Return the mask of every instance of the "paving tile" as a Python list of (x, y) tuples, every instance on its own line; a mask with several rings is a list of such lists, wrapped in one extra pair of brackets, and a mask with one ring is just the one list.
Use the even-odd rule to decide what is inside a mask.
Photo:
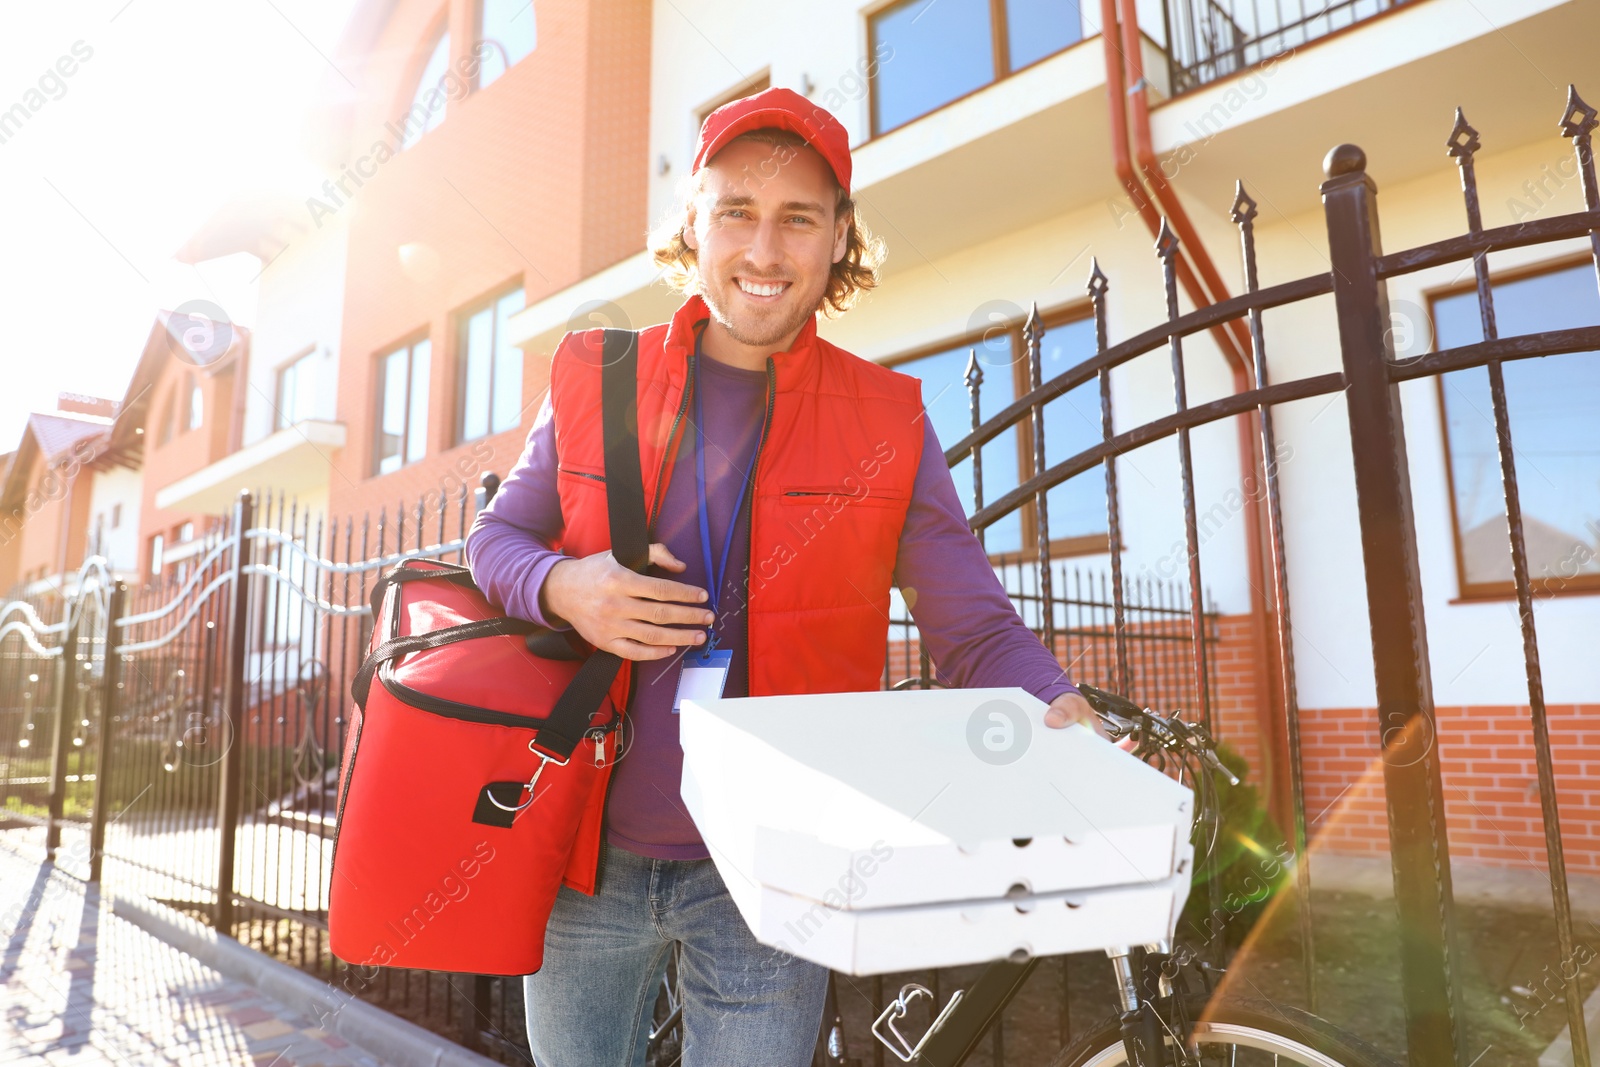
[(112, 912), (76, 878), (52, 869), (46, 881), (37, 880), (43, 855), (27, 835), (43, 840), (36, 831), (0, 831), (0, 916), (22, 915), (13, 926), (0, 931), (0, 1067), (361, 1067), (382, 1067), (379, 1060), (246, 984), (228, 979)]
[(243, 1031), (250, 1039), (258, 1041), (279, 1037), (287, 1034), (296, 1033), (296, 1028), (286, 1021), (274, 1018), (243, 1027)]

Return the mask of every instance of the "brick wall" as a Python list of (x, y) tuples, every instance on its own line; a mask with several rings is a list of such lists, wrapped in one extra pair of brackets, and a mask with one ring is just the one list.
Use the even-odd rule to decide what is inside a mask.
[[(176, 547), (179, 532), (185, 523), (193, 523), (195, 537), (201, 536), (217, 520), (216, 516), (184, 510), (156, 508), (155, 497), (161, 490), (227, 456), (236, 417), (234, 388), (238, 362), (231, 363), (212, 374), (165, 352), (157, 352), (158, 368), (149, 389), (151, 400), (145, 426), (139, 519), (139, 548), (137, 565), (142, 575), (148, 575), (151, 537), (162, 534), (166, 553)], [(190, 383), (199, 385), (203, 406), (202, 424), (191, 430), (187, 426)]]
[(1264, 799), (1270, 769), (1263, 764), (1264, 745), (1260, 726), (1258, 672), (1264, 669), (1263, 654), (1256, 646), (1251, 618), (1246, 615), (1221, 616), (1218, 621), (1219, 639), (1211, 652), (1210, 669), (1214, 699), (1214, 718), (1217, 734), (1245, 759), (1252, 772), (1244, 780), (1263, 788)]
[[(338, 417), (347, 425), (348, 444), (334, 455), (329, 508), (336, 516), (363, 515), (476, 484), (482, 472), (508, 473), (520, 454), (548, 381), (548, 354), (524, 358), (520, 423), (503, 432), (460, 444), (456, 425), (461, 402), (461, 311), (488, 295), (520, 284), (530, 305), (643, 248), (647, 217), (650, 7), (642, 0), (554, 0), (540, 5), (537, 49), (488, 87), (449, 104), (443, 122), (383, 165), (377, 178), (360, 187), (350, 219), (338, 389)], [(378, 359), (399, 344), (425, 335), (432, 341), (425, 457), (388, 474), (375, 475)], [(371, 103), (355, 117), (356, 147), (362, 150), (407, 103), (441, 7), (425, 0), (405, 0), (396, 6), (370, 53)], [(461, 61), (472, 43), (471, 3), (451, 0), (452, 52)]]
[[(1529, 709), (1524, 706), (1445, 706), (1436, 710), (1452, 858), (1502, 867), (1545, 868), (1546, 860)], [(1388, 839), (1375, 710), (1368, 708), (1303, 710), (1302, 728), (1308, 815), (1316, 847), (1336, 853), (1388, 854)], [(1600, 873), (1600, 790), (1590, 784), (1600, 766), (1600, 704), (1567, 704), (1548, 707), (1566, 860), (1571, 871)]]

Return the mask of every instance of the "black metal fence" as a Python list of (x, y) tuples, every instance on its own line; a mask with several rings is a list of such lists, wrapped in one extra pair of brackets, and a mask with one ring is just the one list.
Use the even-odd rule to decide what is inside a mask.
[[(1233, 417), (1250, 419), (1264, 478), (1280, 699), (1287, 725), (1295, 855), (1305, 857), (1306, 827), (1298, 712), (1273, 412), (1279, 403), (1342, 392), (1346, 397), (1378, 705), (1377, 724), (1400, 930), (1399, 955), (1406, 1019), (1406, 1052), (1413, 1067), (1466, 1066), (1453, 890), (1416, 536), (1399, 383), (1479, 366), (1487, 369), (1524, 661), (1531, 733), (1560, 959), (1573, 960), (1574, 936), (1527, 550), (1503, 371), (1505, 361), (1572, 353), (1600, 353), (1600, 325), (1549, 330), (1508, 338), (1498, 336), (1488, 257), (1492, 252), (1585, 239), (1600, 282), (1600, 200), (1592, 144), (1598, 114), (1570, 87), (1559, 129), (1573, 144), (1586, 210), (1484, 230), (1473, 162), (1481, 141), (1459, 110), (1445, 146), (1459, 168), (1467, 226), (1465, 235), (1386, 255), (1379, 237), (1376, 190), (1359, 147), (1342, 144), (1328, 153), (1322, 190), (1329, 246), (1330, 270), (1263, 289), (1258, 282), (1254, 229), (1257, 207), (1240, 182), (1230, 213), (1241, 235), (1245, 294), (1180, 315), (1175, 260), (1179, 240), (1164, 225), (1156, 243), (1169, 320), (1113, 346), (1107, 340), (1108, 279), (1095, 265), (1088, 282), (1099, 342), (1097, 355), (1041, 384), (1037, 329), (1031, 330), (1032, 389), (946, 451), (950, 462), (981, 461), (980, 446), (1027, 418), (1033, 422), (1038, 473), (992, 502), (977, 498), (971, 524), (980, 531), (1032, 499), (1043, 512), (1047, 490), (1098, 465), (1105, 475), (1115, 633), (1127, 635), (1127, 601), (1115, 548), (1120, 542), (1117, 458), (1156, 439), (1176, 438), (1189, 567), (1191, 635), (1205, 633), (1190, 431)], [(1450, 263), (1465, 263), (1473, 272), (1483, 340), (1414, 357), (1396, 357), (1386, 280)], [(1269, 382), (1264, 313), (1332, 293), (1343, 370), (1284, 382)], [(1248, 323), (1255, 387), (1193, 408), (1187, 403), (1184, 340), (1222, 323), (1243, 319)], [(1164, 347), (1170, 358), (1174, 397), (1173, 414), (1115, 432), (1109, 376), (1115, 368)], [(1047, 469), (1043, 462), (1044, 407), (1075, 388), (1099, 379), (1103, 442)], [(1574, 1064), (1591, 1063), (1577, 968), (1561, 969)], [(1307, 1000), (1315, 1002), (1308, 864), (1296, 863)], [(1045, 589), (1051, 566), (1047, 525), (1041, 521), (1035, 561)], [(1193, 640), (1197, 676), (1205, 678), (1206, 641)], [(1128, 670), (1128, 655), (1119, 648), (1119, 674)]]
[[(1119, 692), (1152, 707), (1189, 709), (1215, 705), (1217, 694), (1214, 674), (1207, 674), (1203, 701), (1197, 681), (1188, 592), (1181, 582), (1161, 580), (1145, 575), (1124, 584), (1121, 661), (1111, 569), (1055, 566), (1047, 588), (1041, 588), (1040, 569), (1031, 558), (991, 557), (1003, 587), (1029, 628), (1052, 644), (1057, 660), (1066, 666), (1072, 680)], [(884, 688), (929, 687), (938, 684), (931, 661), (922, 648), (913, 619), (893, 614), (884, 678)], [(1214, 650), (1221, 639), (1215, 604), (1207, 607), (1203, 642)], [(1043, 606), (1047, 599), (1053, 606), (1048, 640)], [(1119, 662), (1127, 662), (1126, 676), (1119, 670)]]
[(1173, 96), (1239, 72), (1403, 4), (1408, 0), (1163, 0), (1163, 17), (1166, 34), (1169, 77)]
[[(165, 903), (272, 956), (507, 1063), (527, 1063), (519, 981), (344, 964), (327, 946), (327, 894), (349, 683), (370, 638), (369, 590), (379, 574), (405, 557), (463, 560), (464, 536), (474, 513), (497, 483), (492, 474), (474, 495), (462, 488), (359, 520), (325, 523), (280, 497), (248, 496), (197, 540), (169, 551), (161, 579), (135, 589), (113, 579), (98, 556), (89, 559), (64, 594), (7, 602), (0, 615), (0, 827), (41, 826), (59, 865), (91, 879)], [(1147, 629), (1130, 640), (1140, 663), (1132, 675), (1150, 694), (1193, 699), (1187, 593), (1172, 582), (1145, 582), (1136, 613)], [(1068, 658), (1103, 666), (1113, 636), (1107, 578), (1079, 574), (1070, 595), (1052, 594), (1053, 614), (1074, 619), (1056, 644)], [(900, 637), (885, 664), (885, 686), (897, 682), (896, 660), (909, 671), (927, 671), (912, 621), (899, 618), (893, 631)], [(1010, 562), (998, 569), (1023, 614), (1039, 617), (1043, 601), (1027, 564)]]

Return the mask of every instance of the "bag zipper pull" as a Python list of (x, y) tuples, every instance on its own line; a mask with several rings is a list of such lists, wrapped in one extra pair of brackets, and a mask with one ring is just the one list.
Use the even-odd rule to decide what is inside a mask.
[(596, 768), (602, 768), (605, 764), (604, 741), (605, 735), (603, 731), (593, 731), (590, 735), (594, 743), (594, 762)]

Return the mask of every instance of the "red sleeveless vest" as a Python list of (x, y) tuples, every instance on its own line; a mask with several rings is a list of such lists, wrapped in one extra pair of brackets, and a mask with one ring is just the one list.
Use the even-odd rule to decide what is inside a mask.
[[(749, 696), (864, 691), (880, 688), (886, 653), (892, 574), (924, 438), (920, 380), (852, 355), (817, 337), (814, 319), (807, 322), (789, 350), (767, 358), (768, 400), (749, 503), (750, 562), (747, 577)], [(575, 558), (610, 548), (604, 481), (600, 361), (602, 330), (589, 330), (564, 337), (553, 358), (550, 378), (564, 531), (554, 547)], [(652, 532), (689, 413), (688, 366), (697, 324), (709, 318), (707, 305), (696, 295), (685, 302), (670, 322), (641, 331), (638, 358), (638, 419), (644, 493)], [(594, 893), (608, 768), (583, 820), (563, 881), (578, 891)], [(610, 694), (615, 705), (626, 708), (632, 663), (625, 660)]]

